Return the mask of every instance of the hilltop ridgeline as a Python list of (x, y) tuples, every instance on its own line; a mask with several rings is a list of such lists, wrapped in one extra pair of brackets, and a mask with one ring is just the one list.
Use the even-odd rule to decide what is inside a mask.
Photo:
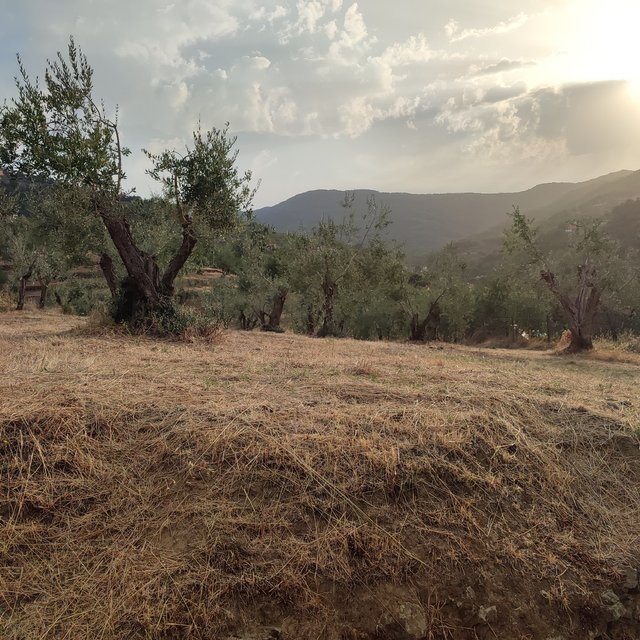
[[(562, 212), (582, 216), (604, 215), (621, 202), (640, 196), (640, 171), (623, 170), (583, 182), (575, 183), (564, 182), (541, 184), (523, 192), (490, 194), (480, 193), (420, 194), (386, 193), (364, 189), (355, 190), (355, 200), (363, 208), (368, 194), (374, 194), (377, 200), (390, 207), (392, 223), (388, 229), (389, 238), (403, 244), (409, 258), (414, 259), (428, 254), (451, 242), (458, 242), (469, 239), (475, 244), (475, 236), (485, 236), (479, 240), (498, 239), (508, 220), (505, 214), (516, 204), (529, 216), (540, 222)], [(272, 226), (279, 231), (309, 230), (324, 218), (342, 219), (345, 213), (341, 205), (345, 193), (337, 190), (315, 190), (296, 195), (274, 206), (257, 209), (256, 216), (259, 221)]]

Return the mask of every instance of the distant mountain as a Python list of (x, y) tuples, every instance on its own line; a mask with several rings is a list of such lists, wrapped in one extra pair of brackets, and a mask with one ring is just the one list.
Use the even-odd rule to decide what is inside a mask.
[(13, 178), (8, 175), (0, 167), (0, 188), (4, 190), (10, 194), (15, 195), (26, 192), (30, 184), (28, 180), (24, 178)]
[(607, 219), (606, 229), (610, 236), (619, 242), (624, 247), (628, 247), (640, 249), (640, 199), (633, 199), (621, 204), (615, 207)]
[[(391, 209), (391, 222), (389, 237), (403, 244), (409, 258), (415, 260), (451, 242), (460, 243), (470, 254), (487, 255), (500, 243), (502, 230), (508, 222), (506, 214), (517, 204), (523, 212), (537, 220), (545, 220), (553, 216), (600, 215), (609, 211), (618, 204), (632, 198), (640, 197), (640, 171), (619, 171), (580, 183), (555, 183), (541, 184), (523, 192), (488, 194), (479, 193), (429, 194), (386, 193), (370, 190), (356, 190), (356, 213), (365, 211), (367, 195), (372, 194)], [(256, 219), (281, 231), (309, 230), (324, 218), (343, 219), (345, 212), (341, 205), (345, 193), (337, 190), (316, 190), (297, 195), (277, 205), (256, 210)]]
[[(606, 228), (610, 235), (624, 245), (640, 248), (640, 208), (635, 201), (640, 197), (640, 171), (626, 172), (612, 174), (575, 185), (575, 189), (565, 196), (537, 210), (528, 211), (521, 206), (521, 210), (536, 220), (540, 230), (540, 237), (548, 248), (554, 249), (564, 244), (563, 233), (570, 221), (586, 217), (606, 218)], [(489, 272), (499, 261), (499, 250), (502, 243), (503, 231), (508, 221), (475, 236), (471, 236), (456, 244), (464, 255), (472, 273), (480, 274)]]

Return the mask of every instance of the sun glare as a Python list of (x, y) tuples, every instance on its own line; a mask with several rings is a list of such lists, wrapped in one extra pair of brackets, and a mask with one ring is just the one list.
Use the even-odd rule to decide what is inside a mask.
[(594, 80), (627, 80), (630, 84), (630, 89), (640, 98), (640, 2), (632, 0), (580, 0), (572, 5), (572, 33), (569, 37), (568, 54), (575, 80), (585, 81)]

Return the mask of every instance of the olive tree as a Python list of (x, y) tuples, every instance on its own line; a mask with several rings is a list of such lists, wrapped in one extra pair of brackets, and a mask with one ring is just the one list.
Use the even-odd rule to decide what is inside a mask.
[(324, 219), (316, 225), (309, 236), (303, 239), (300, 246), (292, 280), (294, 290), (299, 293), (303, 309), (304, 323), (307, 333), (324, 337), (344, 333), (344, 322), (335, 316), (341, 297), (347, 298), (355, 285), (361, 287), (358, 276), (359, 262), (365, 255), (364, 250), (378, 241), (387, 225), (390, 212), (387, 206), (377, 202), (373, 194), (367, 198), (367, 209), (360, 221), (356, 221), (353, 209), (355, 200), (354, 193), (347, 193), (342, 204), (346, 211), (345, 217), (339, 222), (330, 218)]
[(570, 351), (592, 350), (596, 316), (601, 308), (604, 295), (619, 288), (622, 284), (617, 267), (620, 250), (604, 231), (602, 220), (579, 220), (574, 222), (570, 230), (572, 238), (565, 250), (558, 256), (553, 256), (542, 248), (537, 231), (529, 220), (520, 211), (516, 206), (511, 214), (512, 226), (504, 241), (510, 251), (520, 249), (524, 251), (532, 264), (539, 269), (540, 277), (559, 304), (571, 333)]
[[(473, 303), (470, 289), (465, 277), (466, 265), (459, 256), (453, 244), (449, 244), (430, 256), (425, 266), (418, 272), (411, 275), (405, 293), (404, 307), (409, 317), (409, 337), (411, 341), (424, 342), (430, 340), (447, 338), (457, 341), (462, 339), (471, 319)], [(446, 324), (446, 332), (442, 330)]]
[(281, 324), (282, 318), (291, 287), (292, 270), (301, 238), (295, 234), (280, 234), (251, 219), (231, 233), (216, 247), (210, 258), (210, 263), (221, 269), (224, 274), (232, 274), (234, 278), (220, 278), (214, 283), (213, 296), (216, 306), (228, 322), (230, 316), (238, 322), (241, 328), (250, 330), (258, 326), (265, 331), (282, 331)]
[[(193, 135), (193, 145), (180, 152), (169, 150), (156, 155), (148, 154), (152, 165), (149, 173), (162, 183), (166, 197), (171, 200), (175, 234), (179, 239), (176, 250), (166, 264), (160, 265), (156, 256), (144, 250), (134, 236), (125, 202), (123, 159), (130, 153), (122, 143), (117, 114), (109, 115), (104, 104), (95, 99), (93, 93), (93, 70), (86, 57), (71, 38), (66, 56), (59, 52), (53, 60), (47, 61), (43, 84), (30, 78), (18, 56), (19, 73), (16, 79), (17, 96), (0, 108), (0, 164), (9, 175), (21, 175), (31, 180), (83, 190), (88, 204), (85, 214), (101, 221), (126, 272), (126, 279), (118, 285), (122, 293), (117, 313), (119, 318), (136, 326), (144, 325), (152, 315), (169, 312), (176, 278), (191, 254), (203, 230), (220, 230), (233, 224), (240, 213), (250, 206), (253, 194), (249, 186), (250, 173), (241, 174), (236, 167), (235, 138), (228, 136), (228, 127), (204, 132), (198, 128)], [(110, 287), (114, 286), (113, 263), (105, 253), (100, 264)]]

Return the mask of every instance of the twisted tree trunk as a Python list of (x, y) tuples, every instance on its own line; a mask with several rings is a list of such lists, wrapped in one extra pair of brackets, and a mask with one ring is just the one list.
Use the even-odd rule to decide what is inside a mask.
[(240, 313), (238, 318), (240, 326), (242, 330), (250, 331), (254, 329), (258, 321), (257, 317), (248, 316), (244, 313), (244, 309)]
[(117, 286), (114, 265), (112, 258), (107, 253), (102, 253), (99, 264), (108, 286), (111, 293), (112, 298), (115, 298), (117, 294)]
[(271, 311), (269, 317), (268, 326), (271, 328), (275, 328), (280, 327), (281, 319), (288, 293), (288, 289), (279, 289), (273, 297)]
[(20, 311), (24, 309), (26, 289), (29, 279), (32, 277), (33, 269), (36, 263), (32, 262), (29, 266), (26, 272), (21, 276), (20, 281), (18, 295), (18, 300), (17, 305), (15, 309)]
[(162, 297), (160, 291), (159, 270), (154, 257), (139, 249), (133, 239), (129, 225), (123, 216), (110, 212), (101, 210), (100, 215), (127, 272), (127, 276), (121, 284), (121, 294), (117, 307), (114, 311), (114, 319), (118, 322), (125, 322), (136, 328), (142, 328), (155, 311), (160, 311), (162, 304)]
[(410, 333), (409, 337), (410, 341), (423, 342), (436, 339), (437, 335), (437, 330), (440, 324), (441, 316), (441, 311), (438, 298), (431, 304), (428, 312), (423, 320), (421, 321), (418, 313), (413, 313), (410, 324)]
[(48, 282), (42, 281), (41, 279), (40, 284), (41, 290), (38, 305), (38, 309), (44, 309), (46, 305), (46, 302), (48, 290)]
[(565, 293), (560, 290), (555, 275), (550, 271), (546, 270), (541, 272), (541, 277), (558, 300), (569, 326), (571, 333), (571, 339), (568, 351), (575, 352), (593, 349), (593, 330), (595, 318), (598, 311), (601, 299), (601, 290), (596, 284), (596, 271), (595, 266), (586, 263), (578, 267), (578, 292), (573, 300)]
[[(174, 281), (195, 247), (197, 238), (190, 219), (183, 219), (183, 240), (162, 276), (155, 256), (149, 254), (140, 249), (136, 244), (127, 221), (118, 211), (113, 211), (107, 206), (103, 206), (98, 209), (101, 218), (126, 269), (127, 275), (121, 286), (122, 292), (118, 307), (115, 312), (115, 321), (128, 323), (135, 327), (143, 327), (154, 314), (163, 314), (170, 306), (170, 301), (174, 291)], [(101, 267), (113, 294), (116, 290), (113, 265), (109, 258), (105, 259), (101, 259)]]
[(176, 253), (171, 260), (162, 277), (161, 284), (161, 289), (162, 295), (169, 297), (173, 295), (175, 279), (183, 267), (196, 246), (197, 238), (194, 230), (190, 221), (185, 221), (183, 224), (182, 233), (183, 237), (182, 242)]
[(330, 275), (330, 271), (328, 265), (328, 259), (325, 258), (326, 266), (322, 284), (322, 289), (324, 294), (323, 309), (323, 318), (322, 325), (318, 333), (319, 337), (324, 337), (335, 334), (334, 311), (335, 298), (337, 291), (337, 284)]

